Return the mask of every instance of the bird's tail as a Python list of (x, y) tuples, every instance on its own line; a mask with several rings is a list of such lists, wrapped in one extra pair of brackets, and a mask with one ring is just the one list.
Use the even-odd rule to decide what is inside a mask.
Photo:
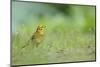
[(29, 45), (30, 40), (28, 40), (28, 41), (23, 47), (22, 45), (22, 49)]

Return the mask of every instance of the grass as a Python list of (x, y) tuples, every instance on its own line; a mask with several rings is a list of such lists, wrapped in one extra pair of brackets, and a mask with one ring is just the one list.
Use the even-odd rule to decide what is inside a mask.
[[(28, 45), (26, 48), (22, 49), (22, 46), (26, 44), (31, 35), (33, 31), (32, 29), (29, 30), (28, 28), (24, 27), (20, 29), (20, 31), (15, 34), (12, 35), (12, 65), (19, 65), (36, 64), (41, 64), (52, 63), (67, 62), (84, 61), (90, 61), (95, 60), (95, 33), (87, 32), (89, 33), (84, 33), (77, 28), (72, 26), (65, 26), (67, 25), (60, 27), (62, 25), (60, 25), (49, 29), (47, 25), (47, 27), (44, 41), (39, 45), (40, 46), (36, 48), (35, 46), (33, 49), (33, 45)], [(35, 31), (35, 28), (34, 29)]]

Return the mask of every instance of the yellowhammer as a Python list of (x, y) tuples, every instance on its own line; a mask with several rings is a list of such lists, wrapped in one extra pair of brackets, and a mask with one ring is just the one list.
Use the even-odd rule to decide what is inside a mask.
[(29, 44), (32, 44), (34, 46), (38, 47), (38, 46), (44, 39), (44, 35), (45, 27), (47, 26), (39, 25), (36, 30), (33, 34), (30, 39), (26, 45), (22, 46), (24, 47), (22, 48), (27, 47), (25, 46)]

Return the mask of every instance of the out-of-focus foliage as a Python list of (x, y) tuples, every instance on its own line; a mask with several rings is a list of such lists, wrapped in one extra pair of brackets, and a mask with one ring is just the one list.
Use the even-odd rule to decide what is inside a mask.
[[(47, 23), (47, 25), (51, 25), (50, 24), (54, 25), (54, 24), (58, 25), (59, 23), (63, 24), (61, 23), (64, 22), (64, 24), (72, 23), (78, 27), (80, 26), (80, 29), (85, 32), (91, 32), (89, 31), (95, 32), (95, 22), (96, 24), (95, 19), (95, 6), (89, 6), (73, 5), (57, 4), (51, 4), (39, 3), (35, 3), (19, 2), (12, 2), (13, 7), (12, 8), (12, 17), (15, 19), (12, 19), (12, 23), (13, 21), (14, 25), (13, 24), (14, 28), (13, 29), (16, 30), (15, 28), (17, 28), (19, 25), (24, 24), (40, 23)], [(53, 22), (49, 22), (50, 19)]]

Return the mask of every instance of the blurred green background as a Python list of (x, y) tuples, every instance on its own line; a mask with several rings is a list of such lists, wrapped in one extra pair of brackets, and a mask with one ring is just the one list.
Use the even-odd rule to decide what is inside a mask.
[[(36, 64), (55, 63), (66, 62), (85, 61), (94, 61), (95, 59), (95, 34), (96, 30), (95, 23), (96, 25), (95, 18), (95, 6), (83, 5), (85, 6), (79, 5), (61, 4), (52, 4), (40, 3), (24, 2), (12, 1), (12, 64), (15, 65), (21, 65), (32, 64)], [(28, 40), (32, 35), (33, 31), (34, 33), (36, 29), (39, 24), (46, 25), (45, 36), (45, 38), (38, 48), (32, 48), (32, 46), (30, 45), (26, 48), (23, 51), (21, 48)], [(23, 52), (23, 54), (20, 53)]]

